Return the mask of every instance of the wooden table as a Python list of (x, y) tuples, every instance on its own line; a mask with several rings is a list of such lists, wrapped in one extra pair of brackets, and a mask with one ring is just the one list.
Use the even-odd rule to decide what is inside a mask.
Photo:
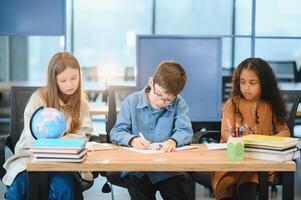
[[(260, 199), (268, 199), (268, 189), (267, 172), (272, 171), (282, 171), (285, 179), (283, 187), (283, 199), (294, 199), (294, 171), (296, 171), (296, 163), (292, 161), (288, 162), (275, 162), (251, 159), (252, 158), (246, 158), (241, 161), (230, 161), (226, 159), (226, 150), (208, 150), (206, 146), (198, 143), (198, 148), (196, 149), (170, 153), (146, 154), (141, 154), (122, 149), (120, 147), (114, 150), (104, 151), (89, 152), (86, 160), (82, 163), (46, 163), (42, 162), (36, 163), (30, 161), (27, 165), (27, 170), (29, 173), (29, 199), (47, 199), (48, 189), (47, 181), (45, 181), (45, 172), (54, 171), (140, 171), (184, 171), (188, 172), (197, 171), (258, 171), (260, 174)], [(37, 187), (40, 191), (44, 191), (46, 194), (42, 192), (37, 192)]]
[(101, 103), (97, 102), (90, 102), (88, 103), (89, 107), (89, 111), (90, 115), (103, 115), (107, 116), (108, 114), (108, 106), (106, 105), (98, 105)]

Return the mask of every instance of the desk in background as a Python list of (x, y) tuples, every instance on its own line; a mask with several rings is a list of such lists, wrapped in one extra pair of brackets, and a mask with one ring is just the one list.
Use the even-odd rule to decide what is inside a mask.
[(90, 115), (103, 115), (107, 116), (108, 114), (108, 106), (106, 105), (97, 105), (101, 103), (96, 102), (90, 102), (88, 103), (89, 105), (89, 109)]
[[(36, 86), (41, 87), (46, 85), (46, 83), (44, 82), (25, 81), (6, 81), (4, 82), (0, 82), (0, 93), (3, 92), (9, 92), (11, 87), (14, 86)], [(105, 91), (106, 87), (105, 89), (106, 86), (104, 82), (84, 82), (83, 85), (85, 91), (88, 92), (101, 92)]]
[(28, 189), (29, 199), (33, 200), (38, 199), (47, 199), (48, 197), (47, 172), (56, 171), (142, 171), (185, 171), (189, 172), (196, 171), (258, 171), (260, 174), (260, 199), (268, 199), (268, 185), (267, 172), (272, 171), (280, 171), (284, 172), (284, 182), (282, 196), (283, 199), (294, 199), (294, 173), (296, 170), (296, 163), (292, 161), (288, 162), (277, 162), (258, 160), (246, 158), (242, 161), (230, 161), (226, 159), (226, 150), (208, 150), (205, 144), (197, 144), (198, 148), (184, 151), (169, 153), (145, 154), (141, 154), (125, 150), (119, 147), (114, 150), (89, 152), (86, 160), (82, 163), (67, 163), (33, 162), (29, 161), (27, 165), (27, 170), (29, 173), (29, 182)]
[(283, 90), (300, 90), (301, 92), (301, 82), (279, 82), (278, 84), (280, 89)]
[[(10, 88), (13, 86), (43, 86), (46, 84), (42, 82), (21, 81), (8, 81), (6, 82), (0, 82), (0, 93), (9, 92), (10, 92)], [(84, 89), (87, 93), (91, 92), (95, 92), (100, 93), (105, 91), (105, 84), (101, 82), (84, 82)], [(94, 102), (90, 102), (89, 104), (90, 110), (90, 114), (93, 115), (107, 115), (108, 113), (108, 107), (106, 106), (101, 106)]]

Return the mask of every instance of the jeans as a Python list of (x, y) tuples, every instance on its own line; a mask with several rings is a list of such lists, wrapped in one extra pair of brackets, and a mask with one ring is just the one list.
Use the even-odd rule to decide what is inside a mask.
[[(78, 185), (75, 180), (74, 174), (72, 173), (60, 172), (56, 172), (54, 173), (49, 173), (49, 200), (71, 200), (75, 198), (77, 194), (74, 192), (79, 193), (80, 189)], [(5, 195), (8, 200), (26, 200), (27, 198), (27, 187), (28, 173), (27, 171), (23, 171), (17, 175), (13, 183), (9, 186), (7, 188)]]

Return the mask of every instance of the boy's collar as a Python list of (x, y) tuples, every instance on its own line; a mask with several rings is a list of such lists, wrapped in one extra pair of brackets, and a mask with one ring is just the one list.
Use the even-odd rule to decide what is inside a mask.
[(139, 93), (137, 107), (139, 109), (143, 108), (148, 106), (148, 101), (145, 95), (147, 90), (147, 87), (144, 87), (143, 90), (142, 89)]

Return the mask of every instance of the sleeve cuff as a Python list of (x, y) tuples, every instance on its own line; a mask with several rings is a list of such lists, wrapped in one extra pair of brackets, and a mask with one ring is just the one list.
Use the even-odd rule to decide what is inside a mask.
[(174, 138), (167, 138), (169, 139), (173, 139), (171, 140), (175, 141), (176, 145), (176, 147), (178, 147), (178, 143), (176, 139)]
[(130, 139), (128, 143), (129, 146), (131, 146), (131, 143), (133, 139), (138, 137), (139, 136), (134, 136), (131, 138)]

